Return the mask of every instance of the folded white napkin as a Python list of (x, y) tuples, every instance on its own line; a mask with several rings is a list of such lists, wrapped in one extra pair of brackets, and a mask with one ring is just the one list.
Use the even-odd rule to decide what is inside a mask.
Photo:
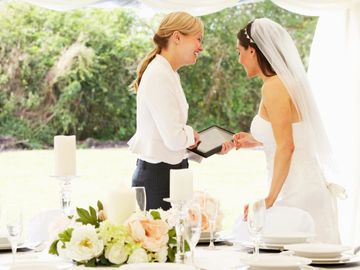
[(0, 245), (2, 246), (10, 244), (6, 236), (0, 236)]
[[(274, 206), (266, 210), (265, 223), (262, 233), (267, 234), (281, 233), (304, 232), (315, 236), (315, 227), (313, 219), (309, 213), (301, 209), (293, 207), (281, 206)], [(248, 230), (247, 223), (243, 221), (242, 217), (241, 215), (234, 227), (233, 231), (233, 235), (236, 240), (243, 241), (247, 241), (251, 240)]]

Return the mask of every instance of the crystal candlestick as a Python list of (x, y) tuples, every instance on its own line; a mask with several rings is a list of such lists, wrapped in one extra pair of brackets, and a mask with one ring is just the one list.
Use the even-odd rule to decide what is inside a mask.
[(180, 200), (176, 200), (178, 201), (172, 201), (171, 204), (174, 209), (176, 209), (176, 223), (175, 228), (176, 232), (177, 246), (175, 258), (175, 262), (178, 263), (185, 263), (185, 257), (186, 259), (185, 252), (185, 224), (186, 220), (184, 211), (185, 209), (186, 201)]
[(71, 208), (71, 184), (72, 180), (75, 176), (61, 176), (57, 177), (55, 177), (59, 180), (60, 186), (61, 207), (64, 214), (68, 216), (73, 214), (73, 210)]

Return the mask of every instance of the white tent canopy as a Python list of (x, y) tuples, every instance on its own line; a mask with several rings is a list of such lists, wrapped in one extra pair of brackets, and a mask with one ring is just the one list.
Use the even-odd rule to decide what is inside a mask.
[[(271, 0), (276, 4), (287, 10), (304, 15), (319, 16), (319, 19), (310, 54), (309, 75), (322, 116), (331, 141), (335, 156), (339, 162), (340, 166), (339, 173), (340, 177), (335, 181), (346, 187), (350, 198), (345, 202), (340, 204), (340, 219), (343, 241), (347, 243), (360, 244), (360, 171), (359, 167), (360, 161), (360, 0)], [(156, 11), (165, 12), (183, 10), (195, 15), (203, 15), (213, 13), (229, 7), (255, 1), (247, 0), (150, 0), (22, 0), (30, 3), (54, 10), (67, 10), (91, 6), (102, 7), (112, 7), (121, 6), (125, 7), (146, 8)]]

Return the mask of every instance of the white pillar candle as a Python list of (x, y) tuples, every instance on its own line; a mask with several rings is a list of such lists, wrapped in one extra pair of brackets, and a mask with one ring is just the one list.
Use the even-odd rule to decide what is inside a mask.
[(193, 175), (191, 170), (189, 169), (180, 169), (178, 170), (170, 170), (170, 199), (173, 200), (180, 200), (184, 201), (192, 199), (193, 195)]
[(55, 164), (55, 176), (76, 176), (76, 139), (75, 135), (67, 136), (59, 135), (54, 137), (54, 142)]
[(131, 190), (130, 188), (123, 187), (119, 187), (109, 192), (104, 204), (105, 212), (109, 221), (116, 225), (120, 225), (124, 223), (135, 211), (136, 205), (136, 201), (135, 190)]

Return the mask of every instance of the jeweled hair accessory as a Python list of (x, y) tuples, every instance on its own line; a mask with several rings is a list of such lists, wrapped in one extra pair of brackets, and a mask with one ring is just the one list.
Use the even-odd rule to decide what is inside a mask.
[(247, 32), (247, 30), (245, 27), (244, 32), (244, 33), (246, 37), (250, 42), (250, 43), (254, 43), (255, 45), (255, 43), (252, 38), (251, 38)]

